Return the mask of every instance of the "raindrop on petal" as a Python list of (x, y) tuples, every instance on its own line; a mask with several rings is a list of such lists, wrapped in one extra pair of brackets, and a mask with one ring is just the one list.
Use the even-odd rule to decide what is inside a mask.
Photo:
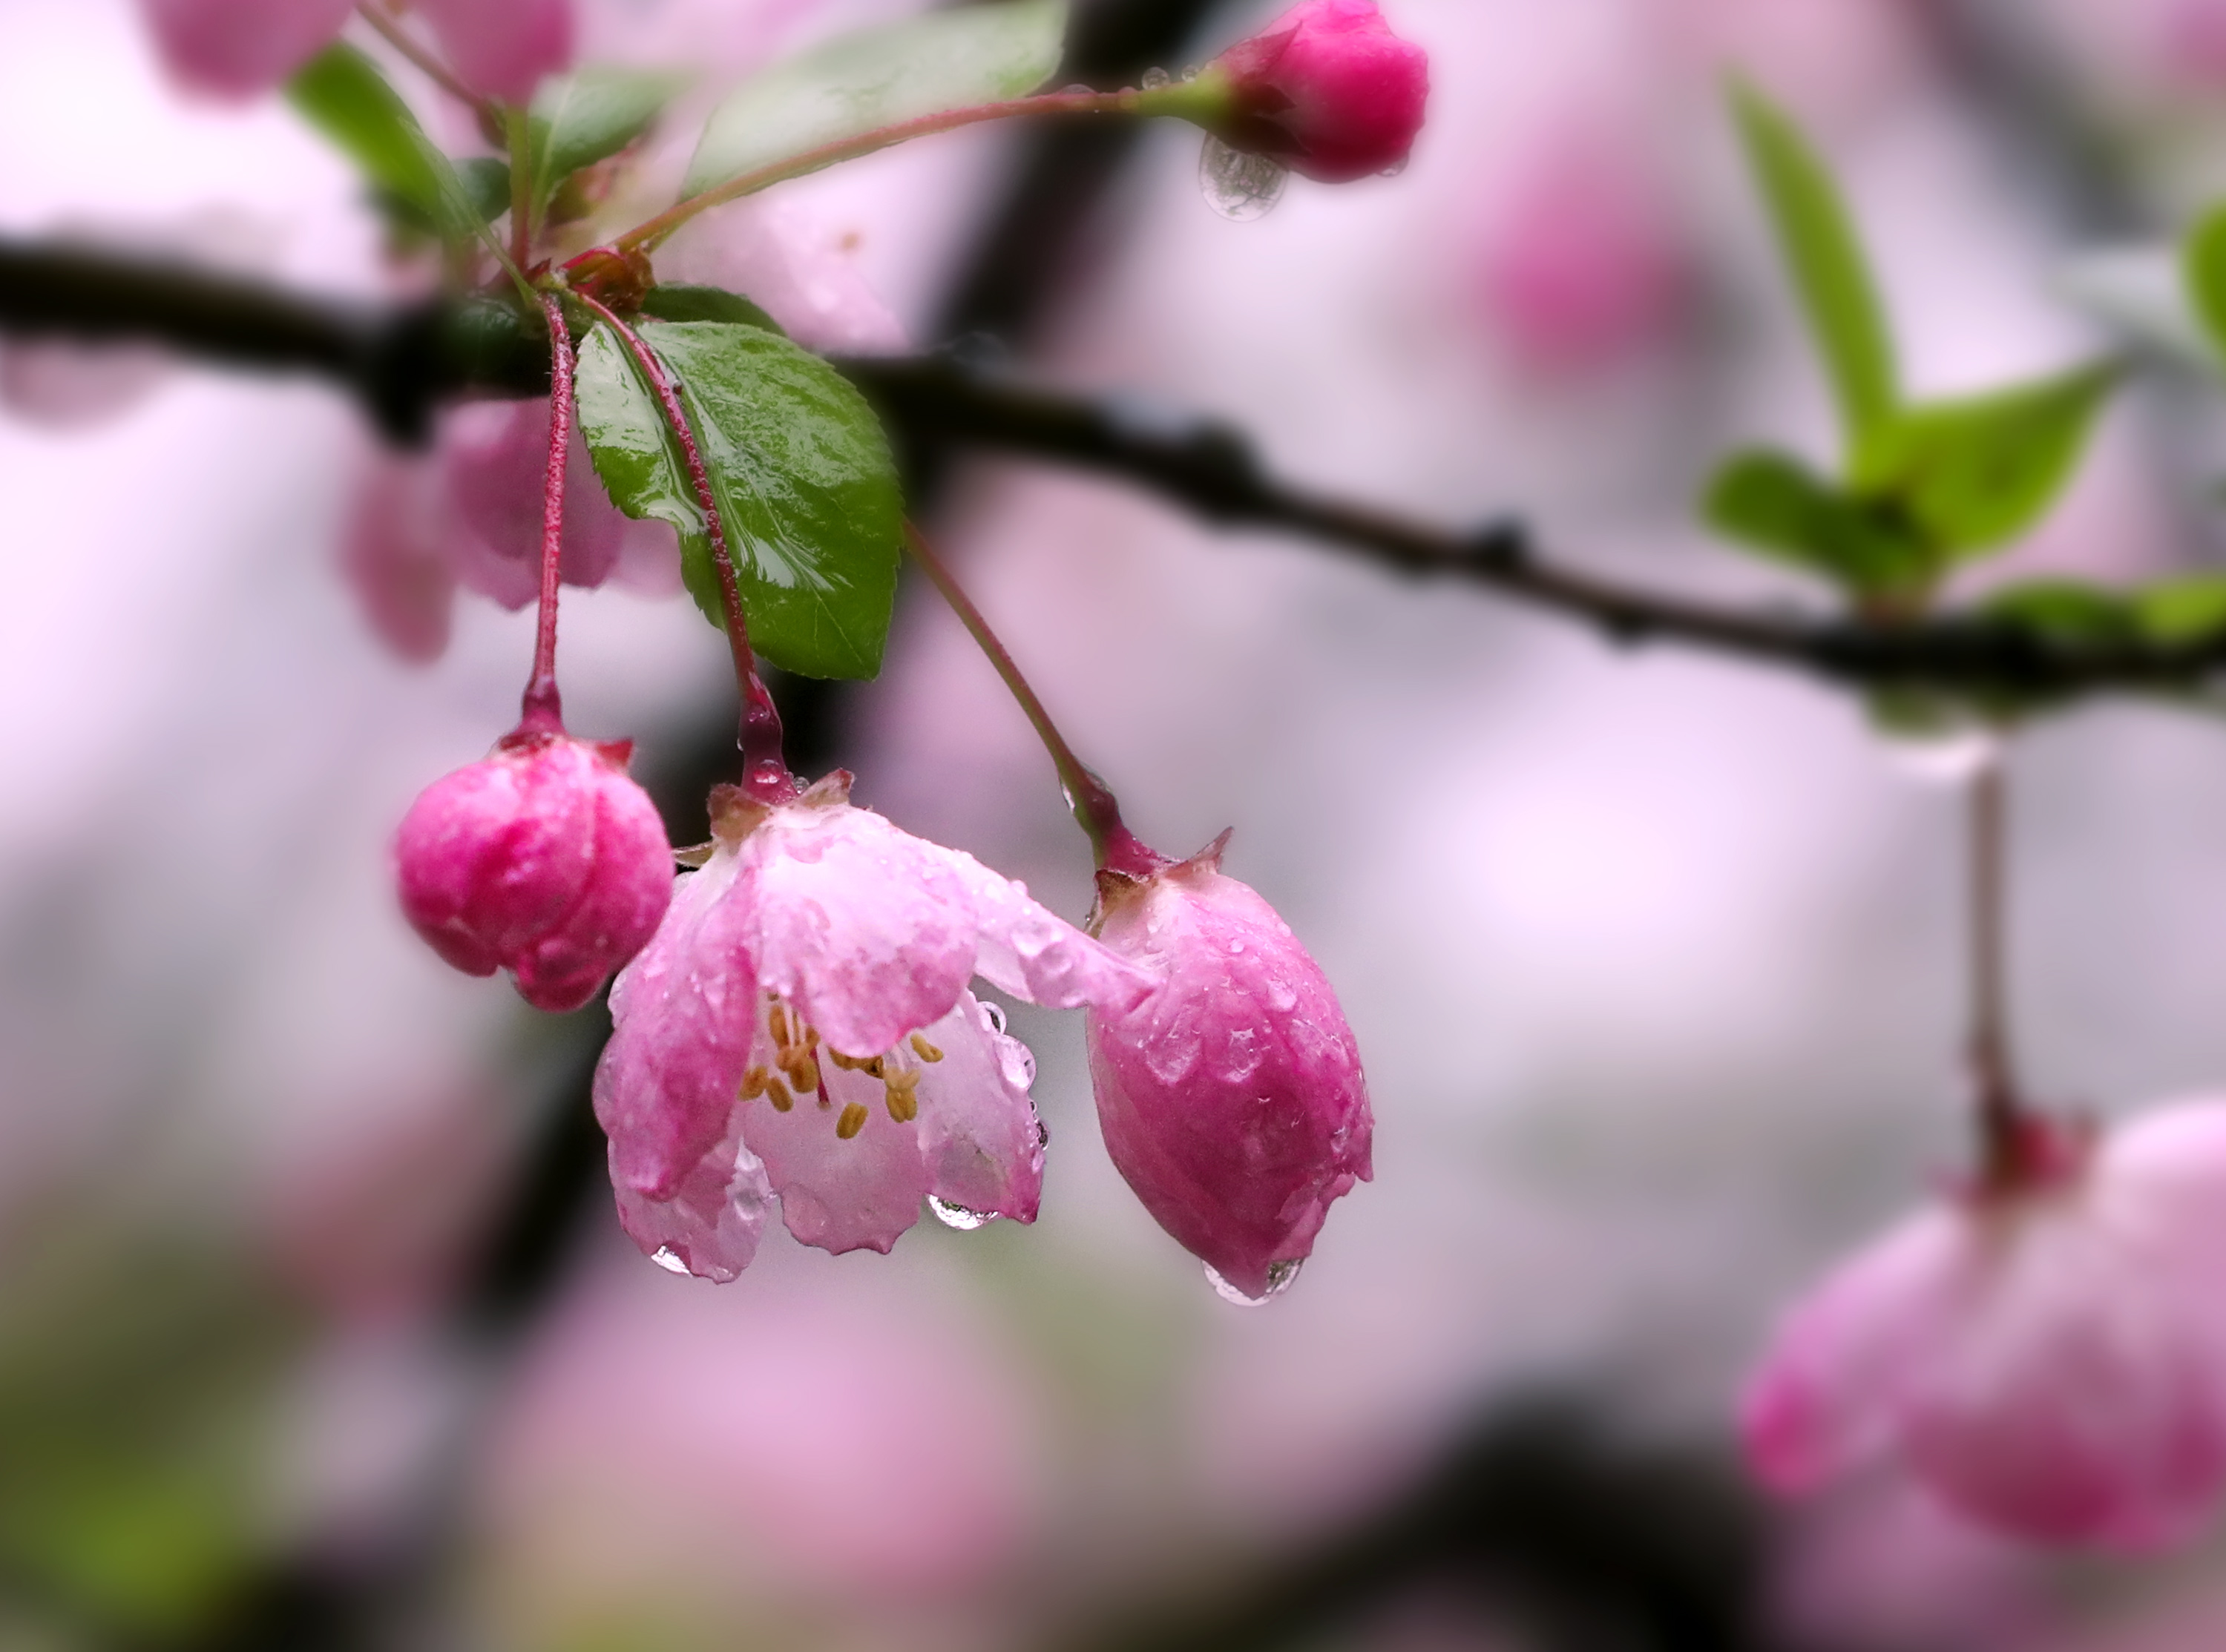
[(1007, 1034), (1007, 1016), (1002, 1005), (985, 1000), (980, 1003), (983, 1020), (991, 1031), (1000, 1035)]
[(1288, 1289), (1297, 1279), (1303, 1266), (1303, 1259), (1288, 1259), (1271, 1263), (1269, 1267), (1265, 1290), (1257, 1296), (1250, 1295), (1228, 1281), (1209, 1264), (1205, 1264), (1204, 1271), (1213, 1289), (1223, 1299), (1239, 1306), (1259, 1307)]
[(1275, 159), (1236, 149), (1210, 134), (1202, 150), (1199, 175), (1202, 190), (1209, 205), (1222, 216), (1233, 221), (1246, 221), (1265, 216), (1280, 197), (1288, 177), (1288, 169)]
[(685, 1275), (690, 1271), (685, 1261), (670, 1246), (663, 1246), (652, 1255), (651, 1259), (655, 1264), (671, 1273)]
[(980, 1212), (943, 1199), (931, 1193), (926, 1199), (934, 1216), (947, 1226), (963, 1231), (975, 1231), (997, 1218), (996, 1212)]
[(1411, 156), (1402, 155), (1400, 158), (1381, 170), (1377, 175), (1387, 178), (1396, 177), (1407, 170)]

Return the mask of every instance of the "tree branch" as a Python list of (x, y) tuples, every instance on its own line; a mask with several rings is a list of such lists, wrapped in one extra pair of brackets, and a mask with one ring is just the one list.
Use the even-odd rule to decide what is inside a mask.
[[(1243, 434), (1226, 423), (1119, 397), (1076, 397), (948, 354), (836, 361), (911, 446), (980, 445), (1121, 477), (1219, 524), (1282, 530), (1405, 575), (1451, 576), (1588, 626), (1615, 642), (1670, 641), (1800, 670), (1857, 688), (1918, 689), (2023, 702), (2110, 690), (2184, 691), (2226, 666), (2226, 632), (2172, 645), (2063, 639), (2007, 619), (1952, 615), (1903, 624), (1710, 604), (1610, 579), (1539, 556), (1523, 524), (1504, 518), (1464, 534), (1372, 506), (1311, 493), (1269, 473)], [(208, 363), (322, 377), (352, 391), (389, 437), (422, 442), (441, 401), (464, 395), (545, 395), (549, 359), (506, 306), (493, 301), (390, 309), (310, 298), (265, 284), (69, 245), (0, 238), (0, 333), (99, 342), (155, 341)]]

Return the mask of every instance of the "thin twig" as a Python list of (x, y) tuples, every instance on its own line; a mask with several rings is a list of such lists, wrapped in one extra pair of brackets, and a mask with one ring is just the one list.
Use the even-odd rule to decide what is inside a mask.
[(356, 10), (374, 29), (403, 56), (446, 92), (474, 111), (483, 124), (499, 130), (502, 124), (502, 111), (493, 102), (472, 91), (445, 64), (410, 35), (403, 24), (373, 0), (361, 0)]

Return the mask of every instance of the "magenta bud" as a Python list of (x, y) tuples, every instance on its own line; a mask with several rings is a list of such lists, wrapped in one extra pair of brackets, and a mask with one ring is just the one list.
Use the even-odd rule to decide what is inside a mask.
[(410, 923), (446, 961), (470, 975), (489, 975), (499, 966), (512, 969), (521, 995), (539, 1008), (559, 1012), (579, 1008), (649, 940), (671, 899), (675, 866), (661, 819), (646, 792), (625, 772), (632, 742), (589, 742), (556, 732), (519, 732), (504, 737), (488, 758), (447, 775), (422, 791), (397, 832), (395, 854), (401, 905)]
[(1270, 906), (1248, 886), (1219, 873), (1220, 840), (1192, 860), (1137, 875), (1100, 872), (1100, 938), (1111, 951), (1156, 975), (1155, 989), (1129, 1010), (1093, 1005), (1087, 1019), (1088, 1051), (1101, 1126), (1110, 1158), (1150, 1213), (1172, 1236), (1206, 1263), (1230, 1293), (1256, 1301), (1285, 1286), (1311, 1250), (1331, 1203), (1371, 1174), (1372, 1115), (1355, 1041), (1326, 976)]
[(1374, 0), (1305, 0), (1262, 32), (1224, 51), (1199, 77), (1201, 91), (1225, 89), (1226, 111), (1204, 123), (1233, 149), (1273, 156), (1308, 178), (1341, 183), (1402, 167), (1423, 121), (1428, 84), (1428, 54), (1423, 48), (1391, 33)]

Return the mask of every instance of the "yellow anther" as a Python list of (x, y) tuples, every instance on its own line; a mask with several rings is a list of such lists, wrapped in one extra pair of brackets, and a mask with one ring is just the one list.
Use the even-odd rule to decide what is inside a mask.
[(821, 1075), (817, 1063), (800, 1047), (792, 1047), (785, 1055), (781, 1065), (798, 1091), (803, 1093), (817, 1090), (820, 1085)]
[(766, 1094), (769, 1076), (765, 1067), (754, 1065), (746, 1071), (741, 1082), (739, 1095), (741, 1100), (748, 1101)]
[(816, 1028), (807, 1026), (804, 1030), (803, 1046), (807, 1052), (816, 1052), (819, 1044), (819, 1035)]
[(777, 1001), (769, 1006), (767, 1025), (775, 1044), (785, 1048), (792, 1043), (789, 1020), (784, 1007)]
[(924, 1061), (931, 1063), (939, 1062), (943, 1058), (943, 1052), (917, 1032), (910, 1036), (909, 1043), (914, 1052)]
[(886, 1068), (883, 1056), (876, 1056), (859, 1064), (859, 1068), (875, 1079), (885, 1078)]
[(856, 1071), (868, 1064), (864, 1059), (847, 1055), (830, 1047), (827, 1053), (836, 1066), (844, 1071)]
[(790, 1111), (793, 1104), (793, 1098), (787, 1086), (779, 1077), (768, 1077), (766, 1083), (767, 1094), (775, 1110), (784, 1113)]
[(884, 1080), (886, 1102), (891, 1117), (900, 1122), (908, 1122), (917, 1117), (919, 1070), (892, 1071)]
[(837, 1121), (836, 1128), (838, 1138), (846, 1141), (855, 1138), (863, 1128), (867, 1121), (868, 1114), (866, 1108), (855, 1102), (846, 1104)]

